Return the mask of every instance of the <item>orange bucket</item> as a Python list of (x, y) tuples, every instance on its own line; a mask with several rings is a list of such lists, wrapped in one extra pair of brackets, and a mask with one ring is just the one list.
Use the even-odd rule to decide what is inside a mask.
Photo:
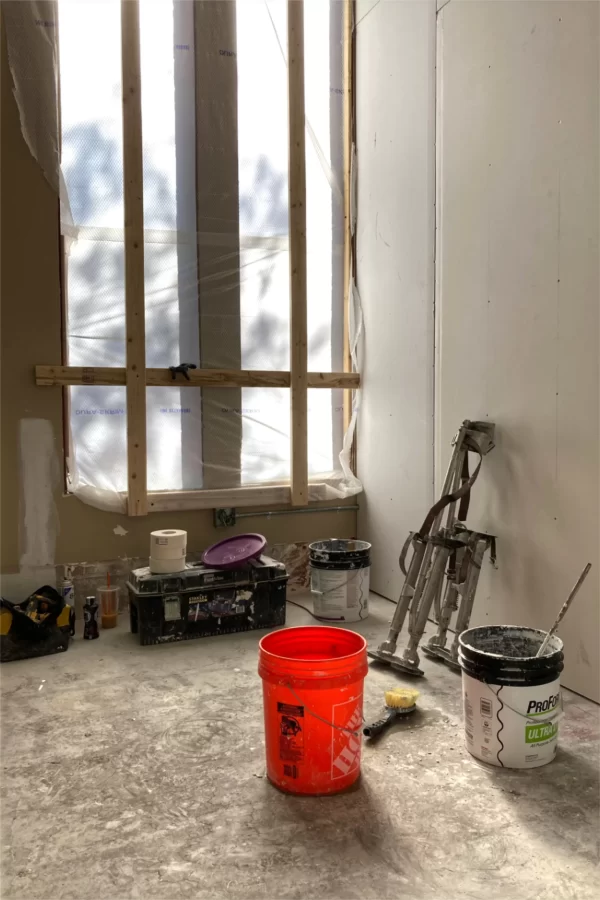
[(263, 681), (263, 688), (267, 773), (269, 780), (281, 790), (299, 794), (330, 794), (345, 790), (359, 778), (362, 734), (363, 682), (368, 670), (366, 640), (359, 634), (343, 629), (321, 626), (307, 626), (285, 629), (263, 637), (259, 645), (259, 673)]

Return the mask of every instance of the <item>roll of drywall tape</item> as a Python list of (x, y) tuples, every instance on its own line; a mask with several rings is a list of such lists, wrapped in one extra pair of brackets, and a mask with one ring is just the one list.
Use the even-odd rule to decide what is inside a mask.
[(186, 565), (186, 558), (184, 556), (173, 559), (157, 559), (153, 557), (150, 557), (149, 564), (150, 570), (152, 574), (172, 574), (180, 572), (184, 570)]
[(156, 560), (175, 560), (186, 556), (187, 532), (183, 530), (173, 529), (162, 529), (164, 530), (153, 531), (150, 536), (150, 551), (149, 556)]

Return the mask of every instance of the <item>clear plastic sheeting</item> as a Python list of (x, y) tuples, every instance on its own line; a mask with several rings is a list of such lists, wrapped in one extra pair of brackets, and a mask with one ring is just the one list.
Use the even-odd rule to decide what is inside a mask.
[[(60, 0), (62, 164), (73, 220), (63, 229), (68, 239), (68, 364), (80, 366), (125, 366), (125, 325), (120, 0), (81, 3)], [(197, 253), (196, 247), (193, 4), (142, 0), (140, 6), (145, 246), (146, 366), (164, 367), (186, 361), (199, 365)], [(127, 448), (124, 440), (125, 394), (115, 403), (115, 388), (98, 386), (92, 390), (93, 404), (81, 406), (86, 389), (71, 388), (71, 455), (69, 469), (71, 489), (87, 500), (92, 490), (106, 494), (101, 505), (121, 509), (127, 485)], [(147, 389), (148, 486), (150, 490), (202, 488), (201, 392), (167, 388)], [(96, 39), (91, 43), (80, 38), (93, 29)]]
[[(209, 368), (289, 370), (288, 136), (286, 0), (246, 0), (229, 3), (140, 0), (147, 366), (163, 368), (185, 362)], [(79, 366), (125, 366), (125, 327), (120, 0), (58, 0), (59, 16), (62, 168), (71, 212), (62, 216), (67, 248), (67, 364)], [(290, 389), (211, 389), (154, 387), (147, 390), (148, 490), (161, 492), (290, 482)], [(305, 50), (308, 306), (308, 366), (311, 371), (341, 371), (343, 355), (343, 149), (342, 2), (305, 0)], [(85, 501), (105, 509), (124, 509), (127, 484), (126, 411), (125, 388), (82, 385), (70, 389), (70, 489)], [(314, 389), (308, 395), (308, 456), (310, 481), (321, 499), (339, 499), (362, 490), (349, 468), (350, 449), (357, 408), (348, 435), (343, 435), (343, 391)], [(358, 321), (351, 343), (361, 335)]]
[[(237, 3), (238, 127), (241, 243), (264, 241), (264, 249), (241, 249), (241, 343), (243, 368), (289, 369), (288, 143), (287, 110), (286, 2), (255, 2)], [(342, 3), (305, 0), (305, 91), (306, 117), (308, 366), (311, 371), (341, 371), (343, 354), (343, 150)], [(290, 479), (289, 390), (243, 389), (242, 483)], [(309, 478), (334, 479), (343, 437), (343, 392), (311, 390), (308, 399), (308, 446)], [(273, 239), (277, 238), (282, 248), (277, 250)]]
[[(85, 502), (101, 509), (126, 512), (126, 503), (123, 493), (127, 488), (126, 387), (113, 387), (82, 385), (70, 387), (70, 402), (72, 454), (69, 460), (70, 489)], [(86, 440), (77, 439), (82, 434)]]
[[(76, 366), (125, 366), (125, 316), (123, 218), (124, 214), (122, 155), (120, 6), (119, 1), (78, 3), (60, 0), (59, 11), (61, 135), (61, 163), (72, 219), (62, 223), (65, 237), (67, 296), (67, 363)], [(69, 488), (84, 501), (101, 508), (125, 508), (122, 493), (127, 487), (126, 388), (84, 385), (70, 388), (70, 421)], [(94, 40), (82, 40), (82, 35), (94, 34)]]

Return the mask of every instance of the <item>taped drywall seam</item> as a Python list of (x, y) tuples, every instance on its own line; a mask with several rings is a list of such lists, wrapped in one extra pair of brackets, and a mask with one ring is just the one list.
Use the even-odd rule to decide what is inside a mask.
[(20, 420), (19, 427), (20, 474), (21, 488), (21, 544), (20, 569), (22, 573), (37, 568), (53, 565), (58, 531), (58, 517), (54, 499), (54, 492), (59, 483), (59, 467), (52, 425), (49, 420), (29, 418)]
[[(352, 391), (352, 414), (348, 428), (344, 436), (342, 449), (339, 455), (340, 464), (343, 472), (345, 492), (343, 496), (351, 496), (362, 491), (362, 483), (352, 471), (351, 464), (352, 448), (358, 415), (360, 410), (361, 390)], [(349, 325), (350, 351), (353, 371), (361, 372), (364, 346), (363, 341), (364, 320), (360, 295), (353, 277), (350, 282)]]
[(357, 165), (356, 146), (353, 142), (351, 151), (350, 172), (350, 227), (351, 237), (355, 237), (357, 220), (357, 173), (358, 169)]

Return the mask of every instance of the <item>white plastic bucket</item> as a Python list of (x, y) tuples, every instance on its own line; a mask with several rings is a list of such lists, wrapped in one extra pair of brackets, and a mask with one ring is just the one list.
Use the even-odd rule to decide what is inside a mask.
[(546, 634), (535, 629), (511, 626), (486, 626), (465, 631), (459, 638), (461, 663), (466, 745), (471, 754), (486, 763), (507, 768), (533, 768), (552, 762), (556, 753), (562, 708), (560, 674), (563, 667), (562, 641), (556, 637), (552, 638), (544, 656), (539, 659), (535, 656)]
[(365, 619), (368, 615), (368, 603), (370, 580), (370, 553), (371, 545), (366, 542), (350, 540), (332, 539), (313, 543), (309, 547), (309, 554), (311, 585), (315, 615), (323, 620), (341, 623), (346, 622), (355, 622)]

